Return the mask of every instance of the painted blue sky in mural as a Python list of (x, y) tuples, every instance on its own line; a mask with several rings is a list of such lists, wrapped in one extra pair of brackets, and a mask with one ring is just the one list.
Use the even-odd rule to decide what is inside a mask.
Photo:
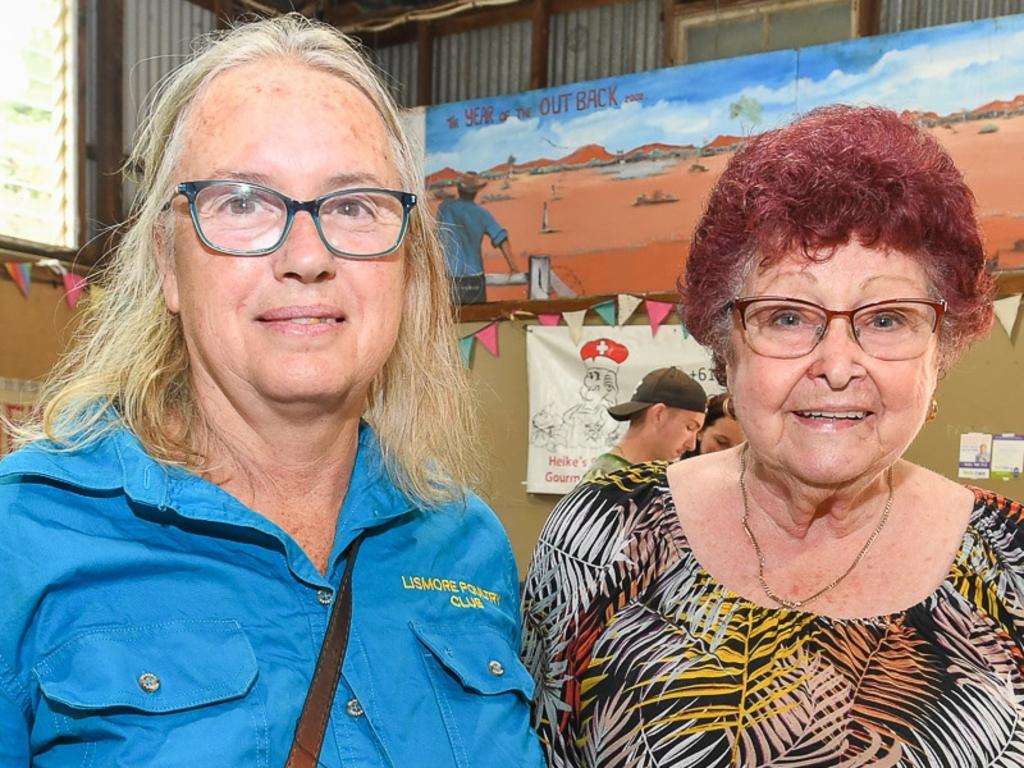
[[(947, 115), (976, 108), (996, 99), (1008, 100), (1024, 91), (1024, 14), (833, 44), (672, 68), (508, 96), (435, 106), (426, 110), (426, 174), (449, 166), (460, 171), (482, 171), (505, 162), (511, 153), (518, 163), (563, 157), (588, 144), (597, 144), (614, 153), (651, 143), (703, 146), (721, 135), (744, 135), (784, 124), (798, 114), (827, 103), (869, 104)], [(758, 116), (730, 116), (730, 107), (744, 97), (756, 101), (760, 108)]]

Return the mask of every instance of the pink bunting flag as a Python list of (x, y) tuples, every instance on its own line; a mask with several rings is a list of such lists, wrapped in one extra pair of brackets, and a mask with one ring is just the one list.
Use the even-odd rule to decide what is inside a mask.
[(645, 300), (645, 304), (652, 332), (652, 337), (656, 335), (659, 328), (674, 307), (673, 303), (649, 300)]
[(538, 320), (541, 326), (558, 326), (561, 320), (561, 314), (538, 314)]
[(498, 327), (496, 323), (491, 323), (473, 334), (476, 339), (480, 341), (492, 356), (498, 356)]
[(71, 272), (63, 272), (62, 277), (65, 293), (65, 297), (68, 305), (71, 309), (75, 308), (87, 283), (87, 277)]
[(28, 263), (23, 263), (5, 262), (5, 268), (25, 298), (29, 297), (32, 264)]

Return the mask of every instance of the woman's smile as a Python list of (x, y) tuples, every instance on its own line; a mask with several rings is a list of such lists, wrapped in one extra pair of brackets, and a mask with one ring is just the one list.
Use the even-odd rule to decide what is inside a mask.
[(316, 305), (314, 306), (289, 306), (277, 308), (261, 314), (257, 317), (257, 321), (261, 326), (283, 334), (307, 337), (329, 334), (339, 331), (348, 320), (344, 312), (331, 306)]

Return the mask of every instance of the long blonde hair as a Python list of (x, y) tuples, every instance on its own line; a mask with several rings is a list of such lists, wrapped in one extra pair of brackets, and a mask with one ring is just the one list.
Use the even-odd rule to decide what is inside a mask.
[[(381, 115), (392, 143), (402, 187), (422, 195), (423, 178), (401, 125), (396, 106), (359, 50), (340, 31), (292, 14), (240, 25), (202, 38), (193, 56), (163, 82), (151, 105), (127, 166), (138, 175), (138, 200), (123, 237), (101, 277), (99, 297), (89, 302), (69, 350), (58, 362), (44, 386), (38, 418), (18, 430), (20, 443), (49, 438), (59, 451), (80, 448), (120, 425), (130, 429), (155, 459), (200, 471), (206, 467), (199, 445), (205, 421), (189, 382), (189, 363), (179, 318), (164, 305), (157, 263), (156, 239), (168, 236), (165, 204), (171, 193), (173, 169), (180, 157), (182, 125), (202, 88), (225, 70), (251, 62), (272, 59), (291, 61), (338, 76), (364, 93)], [(406, 240), (406, 301), (395, 347), (370, 388), (365, 416), (377, 433), (392, 480), (409, 495), (427, 504), (455, 498), (479, 480), (474, 418), (475, 402), (458, 353), (445, 262), (431, 216), (423, 205), (412, 210)]]

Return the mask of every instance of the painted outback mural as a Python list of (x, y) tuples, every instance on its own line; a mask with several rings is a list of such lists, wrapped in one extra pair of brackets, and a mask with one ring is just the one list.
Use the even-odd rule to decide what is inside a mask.
[(585, 295), (672, 290), (685, 258), (689, 236), (709, 190), (731, 154), (746, 137), (788, 122), (793, 116), (828, 103), (875, 104), (898, 110), (928, 127), (948, 149), (977, 196), (987, 247), (997, 269), (1024, 266), (1024, 15), (673, 68), (504, 97), (436, 106), (427, 109), (425, 166), (428, 200), (435, 212), (444, 199), (456, 199), (459, 181), (471, 173), (487, 184), (477, 189), (475, 202), (505, 228), (513, 265), (487, 236), (481, 238), (480, 253), (488, 301), (528, 298), (531, 265), (548, 279), (532, 295)]

